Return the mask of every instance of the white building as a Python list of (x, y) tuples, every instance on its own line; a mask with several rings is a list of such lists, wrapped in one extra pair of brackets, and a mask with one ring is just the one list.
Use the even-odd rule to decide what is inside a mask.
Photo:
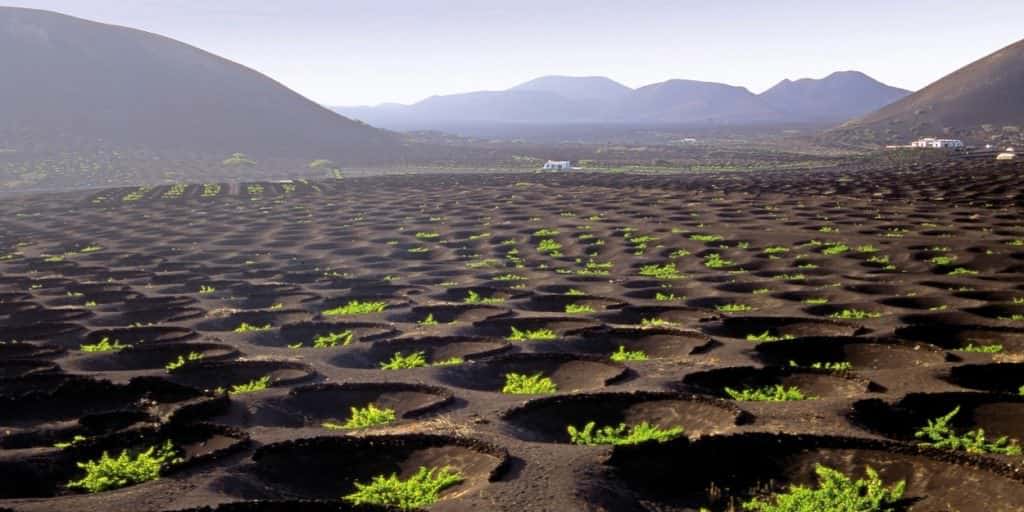
[(571, 170), (571, 161), (554, 161), (548, 160), (544, 165), (542, 169), (545, 170)]
[(996, 159), (1001, 161), (1008, 160), (1015, 160), (1016, 156), (1014, 148), (1010, 147), (1003, 152), (997, 155)]
[(947, 139), (927, 138), (923, 138), (911, 143), (911, 147), (918, 148), (952, 149), (962, 148), (964, 145), (962, 141), (958, 139)]

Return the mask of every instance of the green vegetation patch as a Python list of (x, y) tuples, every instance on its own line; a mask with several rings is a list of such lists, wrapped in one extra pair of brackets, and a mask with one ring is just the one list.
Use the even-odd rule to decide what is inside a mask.
[(396, 473), (389, 476), (377, 475), (367, 484), (355, 482), (356, 491), (343, 497), (344, 500), (357, 505), (374, 505), (392, 507), (402, 510), (411, 510), (430, 506), (438, 501), (443, 490), (458, 484), (466, 479), (460, 472), (447, 468), (432, 468), (420, 467), (416, 473), (406, 480), (400, 480)]
[(558, 334), (554, 331), (550, 329), (521, 330), (513, 326), (511, 328), (511, 334), (506, 338), (510, 341), (520, 342), (523, 341), (549, 341), (558, 339)]
[(67, 488), (82, 489), (90, 493), (95, 493), (119, 488), (158, 479), (162, 471), (171, 466), (183, 462), (173, 444), (169, 439), (162, 445), (150, 447), (134, 455), (130, 455), (128, 450), (124, 450), (116, 457), (111, 457), (108, 452), (103, 453), (100, 459), (76, 463), (78, 467), (86, 472), (83, 478), (69, 482)]
[(326, 316), (340, 316), (366, 314), (382, 312), (386, 309), (388, 303), (381, 301), (365, 301), (353, 300), (344, 305), (323, 311), (322, 314)]
[(649, 441), (665, 442), (682, 435), (685, 430), (681, 427), (674, 427), (665, 429), (652, 425), (645, 421), (631, 426), (621, 423), (617, 426), (606, 426), (597, 428), (596, 422), (590, 421), (581, 430), (571, 425), (566, 428), (572, 444), (587, 445), (631, 445)]
[(322, 424), (324, 428), (335, 430), (342, 429), (361, 429), (386, 425), (396, 421), (396, 411), (388, 408), (378, 408), (372, 403), (362, 408), (354, 406), (350, 408), (350, 416), (346, 422), (342, 424), (329, 421)]
[(557, 392), (557, 385), (550, 378), (538, 373), (531, 375), (527, 375), (513, 372), (505, 375), (505, 384), (500, 392), (507, 394), (552, 394)]
[(643, 351), (638, 350), (636, 351), (627, 351), (624, 345), (620, 345), (617, 351), (611, 354), (610, 359), (615, 362), (640, 361), (648, 360), (648, 355)]
[(98, 343), (92, 344), (84, 344), (80, 345), (80, 349), (84, 352), (90, 353), (117, 352), (129, 347), (129, 345), (121, 344), (120, 340), (115, 340), (111, 341), (108, 337), (103, 337)]
[(807, 400), (813, 398), (806, 395), (796, 386), (787, 387), (779, 384), (756, 388), (746, 388), (738, 390), (726, 387), (725, 391), (732, 399), (740, 401), (767, 401), (771, 402)]
[(987, 438), (983, 429), (975, 429), (959, 435), (950, 425), (951, 420), (961, 411), (958, 405), (950, 413), (937, 418), (928, 420), (927, 424), (915, 433), (915, 438), (927, 440), (920, 445), (955, 451), (965, 451), (971, 453), (1013, 455), (1022, 455), (1022, 449), (1018, 440), (1004, 436), (994, 439)]
[(818, 488), (796, 485), (791, 485), (786, 492), (777, 494), (765, 500), (755, 498), (742, 504), (743, 510), (754, 512), (894, 512), (905, 491), (905, 482), (901, 481), (890, 487), (886, 487), (876, 471), (870, 467), (866, 467), (866, 478), (855, 480), (838, 471), (818, 464), (815, 469), (818, 479)]

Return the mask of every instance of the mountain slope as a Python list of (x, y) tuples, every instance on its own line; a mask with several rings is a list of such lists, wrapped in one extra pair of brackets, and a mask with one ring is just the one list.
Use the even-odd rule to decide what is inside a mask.
[(663, 123), (737, 123), (781, 120), (781, 116), (746, 88), (715, 83), (686, 80), (670, 80), (638, 88), (618, 106), (616, 117), (623, 121)]
[(579, 77), (557, 76), (545, 76), (517, 85), (509, 90), (514, 91), (543, 91), (557, 94), (569, 99), (580, 101), (593, 101), (608, 102), (619, 101), (631, 93), (632, 89), (605, 77)]
[(831, 135), (839, 137), (875, 138), (877, 142), (905, 141), (911, 137), (948, 134), (987, 140), (997, 140), (1005, 133), (1018, 134), (1024, 125), (1024, 64), (1024, 39), (958, 70), (914, 94), (834, 130)]
[(255, 156), (329, 158), (341, 161), (365, 161), (379, 158), (380, 152), (400, 149), (398, 136), (347, 119), (317, 105), (258, 72), (168, 38), (128, 28), (102, 24), (41, 10), (0, 7), (0, 66), (5, 76), (0, 82), (0, 143), (42, 145), (64, 148), (106, 147), (168, 151), (199, 155), (225, 155), (239, 150)]
[(889, 86), (877, 81), (863, 73), (855, 71), (835, 72), (821, 79), (784, 80), (775, 86), (759, 95), (766, 103), (790, 119), (803, 121), (841, 122), (867, 114), (909, 95), (910, 91)]

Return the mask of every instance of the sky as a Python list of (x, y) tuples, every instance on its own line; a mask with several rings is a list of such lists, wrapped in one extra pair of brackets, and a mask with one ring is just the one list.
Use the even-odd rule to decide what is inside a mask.
[(433, 95), (507, 88), (542, 75), (607, 76), (633, 88), (674, 78), (712, 81), (747, 87), (757, 94), (785, 78), (819, 78), (838, 70), (859, 70), (891, 85), (916, 90), (955, 70), (1024, 37), (1024, 0), (953, 1), (949, 0), (621, 0), (289, 0), (0, 0), (7, 5), (52, 10), (96, 21), (127, 26), (161, 34), (204, 49), (260, 71), (319, 103), (335, 106), (373, 105), (386, 102), (412, 103)]

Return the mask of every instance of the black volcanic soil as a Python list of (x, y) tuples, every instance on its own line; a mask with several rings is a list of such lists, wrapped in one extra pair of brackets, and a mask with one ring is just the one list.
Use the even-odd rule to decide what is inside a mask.
[[(913, 444), (914, 427), (960, 404), (960, 426), (1020, 437), (1024, 381), (1024, 233), (1020, 166), (954, 162), (920, 167), (664, 176), (596, 174), (390, 176), (318, 182), (224, 184), (206, 197), (202, 187), (107, 190), (14, 198), (0, 203), (0, 476), (17, 485), (0, 491), (0, 511), (350, 510), (339, 498), (376, 474), (410, 474), (423, 464), (457, 466), (468, 478), (430, 509), (439, 511), (724, 510), (757, 492), (810, 481), (815, 462), (860, 475), (871, 464), (888, 480), (907, 479), (913, 510), (1024, 511), (1024, 459), (925, 451)], [(64, 487), (80, 474), (73, 462), (161, 437), (189, 445), (189, 462), (156, 481), (91, 496)], [(614, 448), (569, 445), (565, 427), (643, 421), (684, 428), (687, 436), (664, 445)], [(723, 389), (777, 384), (799, 387), (815, 399), (796, 402), (737, 402)], [(397, 422), (363, 432), (324, 428), (370, 403), (396, 410)], [(510, 372), (546, 375), (560, 387), (554, 395), (505, 395), (500, 390)], [(426, 366), (390, 371), (380, 367), (396, 354), (422, 353)], [(224, 395), (222, 389), (267, 377), (268, 390)], [(126, 346), (120, 352), (85, 352), (81, 346), (105, 341)], [(344, 315), (341, 308), (378, 301), (384, 310)], [(646, 360), (612, 362), (618, 349), (646, 354)], [(84, 434), (90, 441), (65, 451), (52, 445)], [(851, 363), (843, 372), (811, 368), (817, 363)], [(202, 356), (178, 369), (165, 369), (172, 360)]]

